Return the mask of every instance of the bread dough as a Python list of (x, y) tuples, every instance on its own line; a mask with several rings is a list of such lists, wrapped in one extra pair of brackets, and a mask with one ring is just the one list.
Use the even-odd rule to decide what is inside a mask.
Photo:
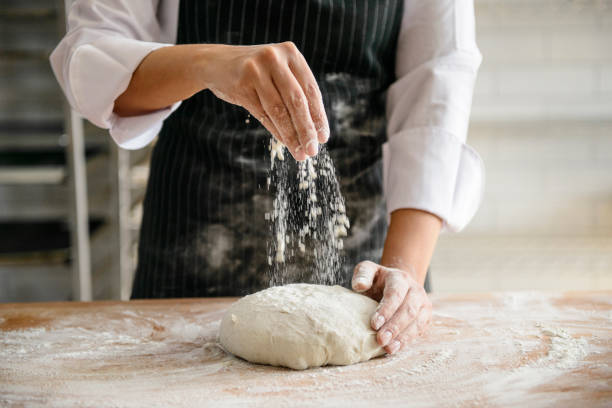
[(346, 365), (364, 361), (383, 354), (384, 350), (376, 343), (375, 337), (376, 333), (370, 328), (370, 319), (377, 307), (377, 302), (365, 296), (339, 286), (328, 286), (308, 284), (292, 284), (270, 288), (245, 297), (230, 306), (222, 320), (220, 330), (220, 340), (223, 347), (228, 351), (251, 362), (302, 369), (327, 365)]

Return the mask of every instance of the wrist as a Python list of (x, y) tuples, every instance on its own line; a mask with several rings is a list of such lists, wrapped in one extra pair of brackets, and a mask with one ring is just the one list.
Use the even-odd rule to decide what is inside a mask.
[(424, 211), (409, 209), (403, 209), (392, 212), (381, 261), (383, 265), (403, 270), (421, 285), (424, 285), (426, 274), (442, 224), (440, 219), (434, 215)]
[(232, 46), (221, 44), (198, 44), (194, 46), (191, 63), (192, 70), (189, 75), (196, 80), (196, 84), (199, 90), (210, 89), (214, 89), (216, 80), (219, 75), (227, 75), (232, 68), (230, 59), (230, 55)]
[(381, 265), (390, 268), (398, 269), (417, 282), (421, 285), (423, 285), (425, 280), (426, 268), (423, 274), (419, 273), (413, 263), (406, 261), (406, 260), (396, 256), (391, 260), (387, 259), (390, 257), (383, 254), (383, 258), (381, 261)]
[(214, 52), (215, 54), (214, 44), (197, 44), (193, 46), (193, 50), (190, 54), (190, 59), (188, 65), (190, 69), (188, 73), (189, 77), (194, 81), (196, 87), (200, 90), (211, 88), (211, 77), (213, 70)]

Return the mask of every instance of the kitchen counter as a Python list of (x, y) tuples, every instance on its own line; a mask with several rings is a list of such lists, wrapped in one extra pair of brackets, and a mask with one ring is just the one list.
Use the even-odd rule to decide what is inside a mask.
[(115, 302), (1, 304), (0, 309), (0, 406), (123, 407), (268, 406), (411, 406), (415, 407), (538, 406), (610, 406), (612, 402), (612, 292), (589, 292), (557, 294), (533, 292), (464, 295), (433, 295), (434, 313), (430, 331), (399, 354), (345, 367), (326, 367), (302, 371), (251, 364), (226, 353), (215, 339), (223, 312), (234, 299), (194, 299)]

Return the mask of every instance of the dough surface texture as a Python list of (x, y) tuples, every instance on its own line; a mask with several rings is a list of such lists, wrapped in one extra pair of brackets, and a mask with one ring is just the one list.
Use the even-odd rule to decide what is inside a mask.
[(224, 348), (233, 354), (251, 362), (287, 367), (298, 370), (327, 365), (348, 365), (367, 360), (385, 353), (375, 340), (375, 333), (370, 326), (370, 319), (378, 305), (376, 301), (342, 287), (307, 284), (292, 284), (288, 285), (272, 287), (245, 297), (232, 304), (223, 317), (220, 328), (220, 341)]

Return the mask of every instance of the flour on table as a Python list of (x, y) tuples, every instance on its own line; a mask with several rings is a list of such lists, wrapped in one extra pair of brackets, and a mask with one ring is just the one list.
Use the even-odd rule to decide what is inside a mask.
[(540, 360), (539, 363), (548, 364), (552, 363), (561, 368), (571, 368), (576, 366), (588, 353), (588, 343), (585, 338), (573, 338), (565, 329), (557, 328), (544, 327), (540, 324), (538, 324), (542, 334), (550, 339), (550, 349), (547, 355)]
[[(149, 407), (153, 408), (211, 406), (223, 408), (240, 406), (327, 407), (347, 406), (354, 408), (377, 406), (456, 407), (566, 407), (582, 406), (607, 408), (611, 404), (604, 397), (612, 391), (610, 310), (612, 302), (608, 293), (589, 295), (590, 302), (577, 302), (575, 298), (545, 293), (482, 295), (477, 303), (468, 297), (432, 295), (434, 314), (429, 332), (394, 355), (347, 366), (327, 366), (300, 371), (250, 363), (225, 352), (216, 340), (225, 308), (211, 308), (210, 303), (197, 300), (158, 305), (136, 302), (115, 305), (103, 304), (98, 308), (83, 307), (74, 313), (59, 313), (33, 304), (27, 314), (41, 320), (28, 327), (14, 327), (13, 321), (23, 319), (23, 312), (8, 306), (0, 312), (0, 406), (54, 407), (73, 408), (88, 406), (126, 408)], [(572, 352), (582, 347), (585, 354)]]

